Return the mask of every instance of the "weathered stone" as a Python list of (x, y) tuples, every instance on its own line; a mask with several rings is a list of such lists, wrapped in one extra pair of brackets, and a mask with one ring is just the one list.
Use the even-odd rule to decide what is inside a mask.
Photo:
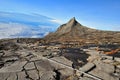
[(9, 78), (8, 76), (7, 80), (17, 80), (17, 74), (15, 73), (10, 73)]
[(42, 70), (48, 71), (53, 70), (53, 68), (49, 61), (47, 60), (41, 60), (39, 61), (35, 61), (35, 66), (36, 64), (37, 69), (41, 71)]
[(104, 80), (119, 80), (119, 78), (112, 75), (114, 73), (115, 69), (115, 68), (112, 64), (108, 64), (101, 61), (97, 61), (97, 60), (93, 62), (96, 64), (96, 68), (90, 71), (89, 73), (100, 78)]
[(100, 70), (97, 69), (93, 70), (89, 73), (100, 78), (103, 80), (119, 80), (119, 78), (111, 75), (112, 74), (105, 73), (107, 72)]
[(106, 60), (102, 60), (103, 62), (108, 64), (109, 63), (113, 63), (115, 61), (107, 59)]
[[(79, 80), (79, 77), (74, 75), (71, 75), (66, 78), (63, 80)], [(80, 78), (80, 80), (81, 80), (81, 79)]]
[(28, 76), (34, 80), (39, 80), (39, 75), (37, 71), (38, 70), (29, 70), (28, 72), (27, 70), (27, 75), (30, 75)]
[(82, 77), (78, 80), (96, 80), (90, 77), (85, 76), (83, 77)]
[(2, 61), (0, 61), (0, 68), (4, 66), (4, 62)]
[(61, 70), (58, 69), (60, 73), (61, 73), (61, 76), (69, 76), (74, 74), (73, 70), (66, 68), (62, 68), (64, 69), (59, 69)]
[(0, 51), (0, 57), (1, 57), (5, 54), (4, 51)]
[(107, 73), (113, 73), (115, 70), (114, 65), (110, 64), (102, 63), (102, 62), (98, 64), (97, 67), (98, 69)]
[(84, 72), (88, 72), (96, 67), (96, 65), (92, 63), (88, 63), (81, 68), (79, 69)]
[(24, 71), (17, 73), (18, 79), (19, 80), (28, 80), (27, 77), (27, 76)]
[(17, 56), (11, 56), (3, 58), (4, 61), (7, 62), (13, 62), (19, 59)]
[(25, 65), (27, 61), (21, 62), (18, 61), (16, 62), (11, 65), (6, 67), (2, 67), (0, 70), (0, 72), (18, 72), (23, 70), (23, 66)]
[(0, 80), (7, 80), (8, 76), (9, 78), (10, 73), (1, 73), (0, 71)]
[(51, 59), (54, 60), (63, 64), (70, 66), (72, 66), (72, 64), (73, 62), (69, 60), (62, 56), (58, 57), (55, 57)]
[(48, 71), (46, 72), (41, 76), (41, 80), (56, 80), (55, 77), (56, 77), (56, 73), (52, 71)]
[(21, 57), (26, 57), (32, 55), (32, 53), (27, 51), (23, 51), (25, 52), (21, 52)]
[(24, 67), (26, 70), (31, 69), (35, 69), (35, 67), (34, 62), (31, 62), (27, 63)]
[(116, 65), (118, 66), (116, 67), (120, 69), (120, 65)]

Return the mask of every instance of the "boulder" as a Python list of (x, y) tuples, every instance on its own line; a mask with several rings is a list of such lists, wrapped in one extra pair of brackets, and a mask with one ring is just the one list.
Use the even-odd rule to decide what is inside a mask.
[(78, 70), (80, 70), (84, 72), (88, 72), (96, 67), (96, 65), (92, 63), (87, 63), (87, 64), (83, 66), (83, 67)]

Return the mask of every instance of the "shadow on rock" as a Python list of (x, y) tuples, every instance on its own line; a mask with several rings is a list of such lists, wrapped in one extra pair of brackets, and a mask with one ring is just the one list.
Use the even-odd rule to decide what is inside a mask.
[(68, 48), (67, 50), (66, 48), (62, 54), (63, 56), (69, 60), (71, 60), (73, 62), (72, 67), (74, 68), (78, 68), (82, 66), (87, 63), (87, 58), (91, 55), (86, 54), (83, 50), (80, 50), (80, 48)]

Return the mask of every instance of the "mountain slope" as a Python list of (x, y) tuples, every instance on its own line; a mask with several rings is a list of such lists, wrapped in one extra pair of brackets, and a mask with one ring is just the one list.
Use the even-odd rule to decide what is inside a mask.
[(45, 38), (46, 40), (52, 42), (57, 41), (61, 42), (70, 41), (77, 41), (88, 42), (92, 43), (93, 42), (101, 43), (102, 42), (120, 42), (120, 32), (106, 31), (98, 30), (90, 28), (87, 27), (82, 25), (78, 22), (76, 20), (74, 16), (71, 20), (70, 18), (70, 22), (69, 20), (68, 23), (62, 25), (58, 28), (56, 32), (48, 34)]

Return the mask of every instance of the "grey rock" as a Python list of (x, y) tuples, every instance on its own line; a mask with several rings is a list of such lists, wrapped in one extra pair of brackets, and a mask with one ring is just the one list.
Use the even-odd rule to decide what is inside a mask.
[(93, 80), (95, 79), (85, 76), (83, 77), (82, 77), (78, 80)]
[(79, 69), (84, 72), (88, 72), (96, 67), (96, 65), (92, 63), (88, 63), (81, 68)]
[(96, 64), (96, 68), (89, 72), (91, 74), (100, 78), (104, 80), (119, 80), (119, 78), (114, 76), (115, 75), (111, 75), (114, 73), (115, 69), (113, 65), (111, 64), (105, 63), (101, 61), (97, 61), (97, 60), (93, 62)]
[(9, 56), (2, 59), (6, 62), (13, 62), (18, 60), (19, 58), (16, 56)]
[(11, 65), (6, 67), (2, 67), (0, 70), (0, 72), (19, 72), (23, 70), (23, 66), (27, 63), (27, 61), (21, 62), (18, 61), (16, 62)]
[(23, 67), (27, 70), (31, 69), (35, 69), (35, 67), (34, 62), (30, 62), (28, 63)]
[(52, 71), (48, 71), (46, 72), (41, 76), (41, 80), (57, 80), (55, 79), (56, 73)]
[(30, 78), (34, 80), (39, 80), (39, 75), (37, 71), (38, 70), (31, 70), (27, 71), (27, 76), (28, 74)]
[(8, 76), (9, 78), (10, 73), (1, 73), (0, 71), (0, 80), (7, 80)]
[(23, 70), (22, 72), (18, 72), (17, 74), (18, 78), (18, 80), (29, 80), (26, 78), (27, 76)]
[(37, 68), (39, 71), (44, 70), (42, 71), (46, 70), (44, 71), (49, 71), (54, 69), (54, 67), (52, 67), (52, 66), (49, 62), (48, 60), (39, 60), (41, 61), (36, 61), (35, 64)]
[(10, 73), (9, 78), (8, 76), (7, 80), (17, 80), (17, 74), (15, 73)]
[(5, 54), (3, 50), (1, 51), (0, 52), (0, 57), (1, 57)]

